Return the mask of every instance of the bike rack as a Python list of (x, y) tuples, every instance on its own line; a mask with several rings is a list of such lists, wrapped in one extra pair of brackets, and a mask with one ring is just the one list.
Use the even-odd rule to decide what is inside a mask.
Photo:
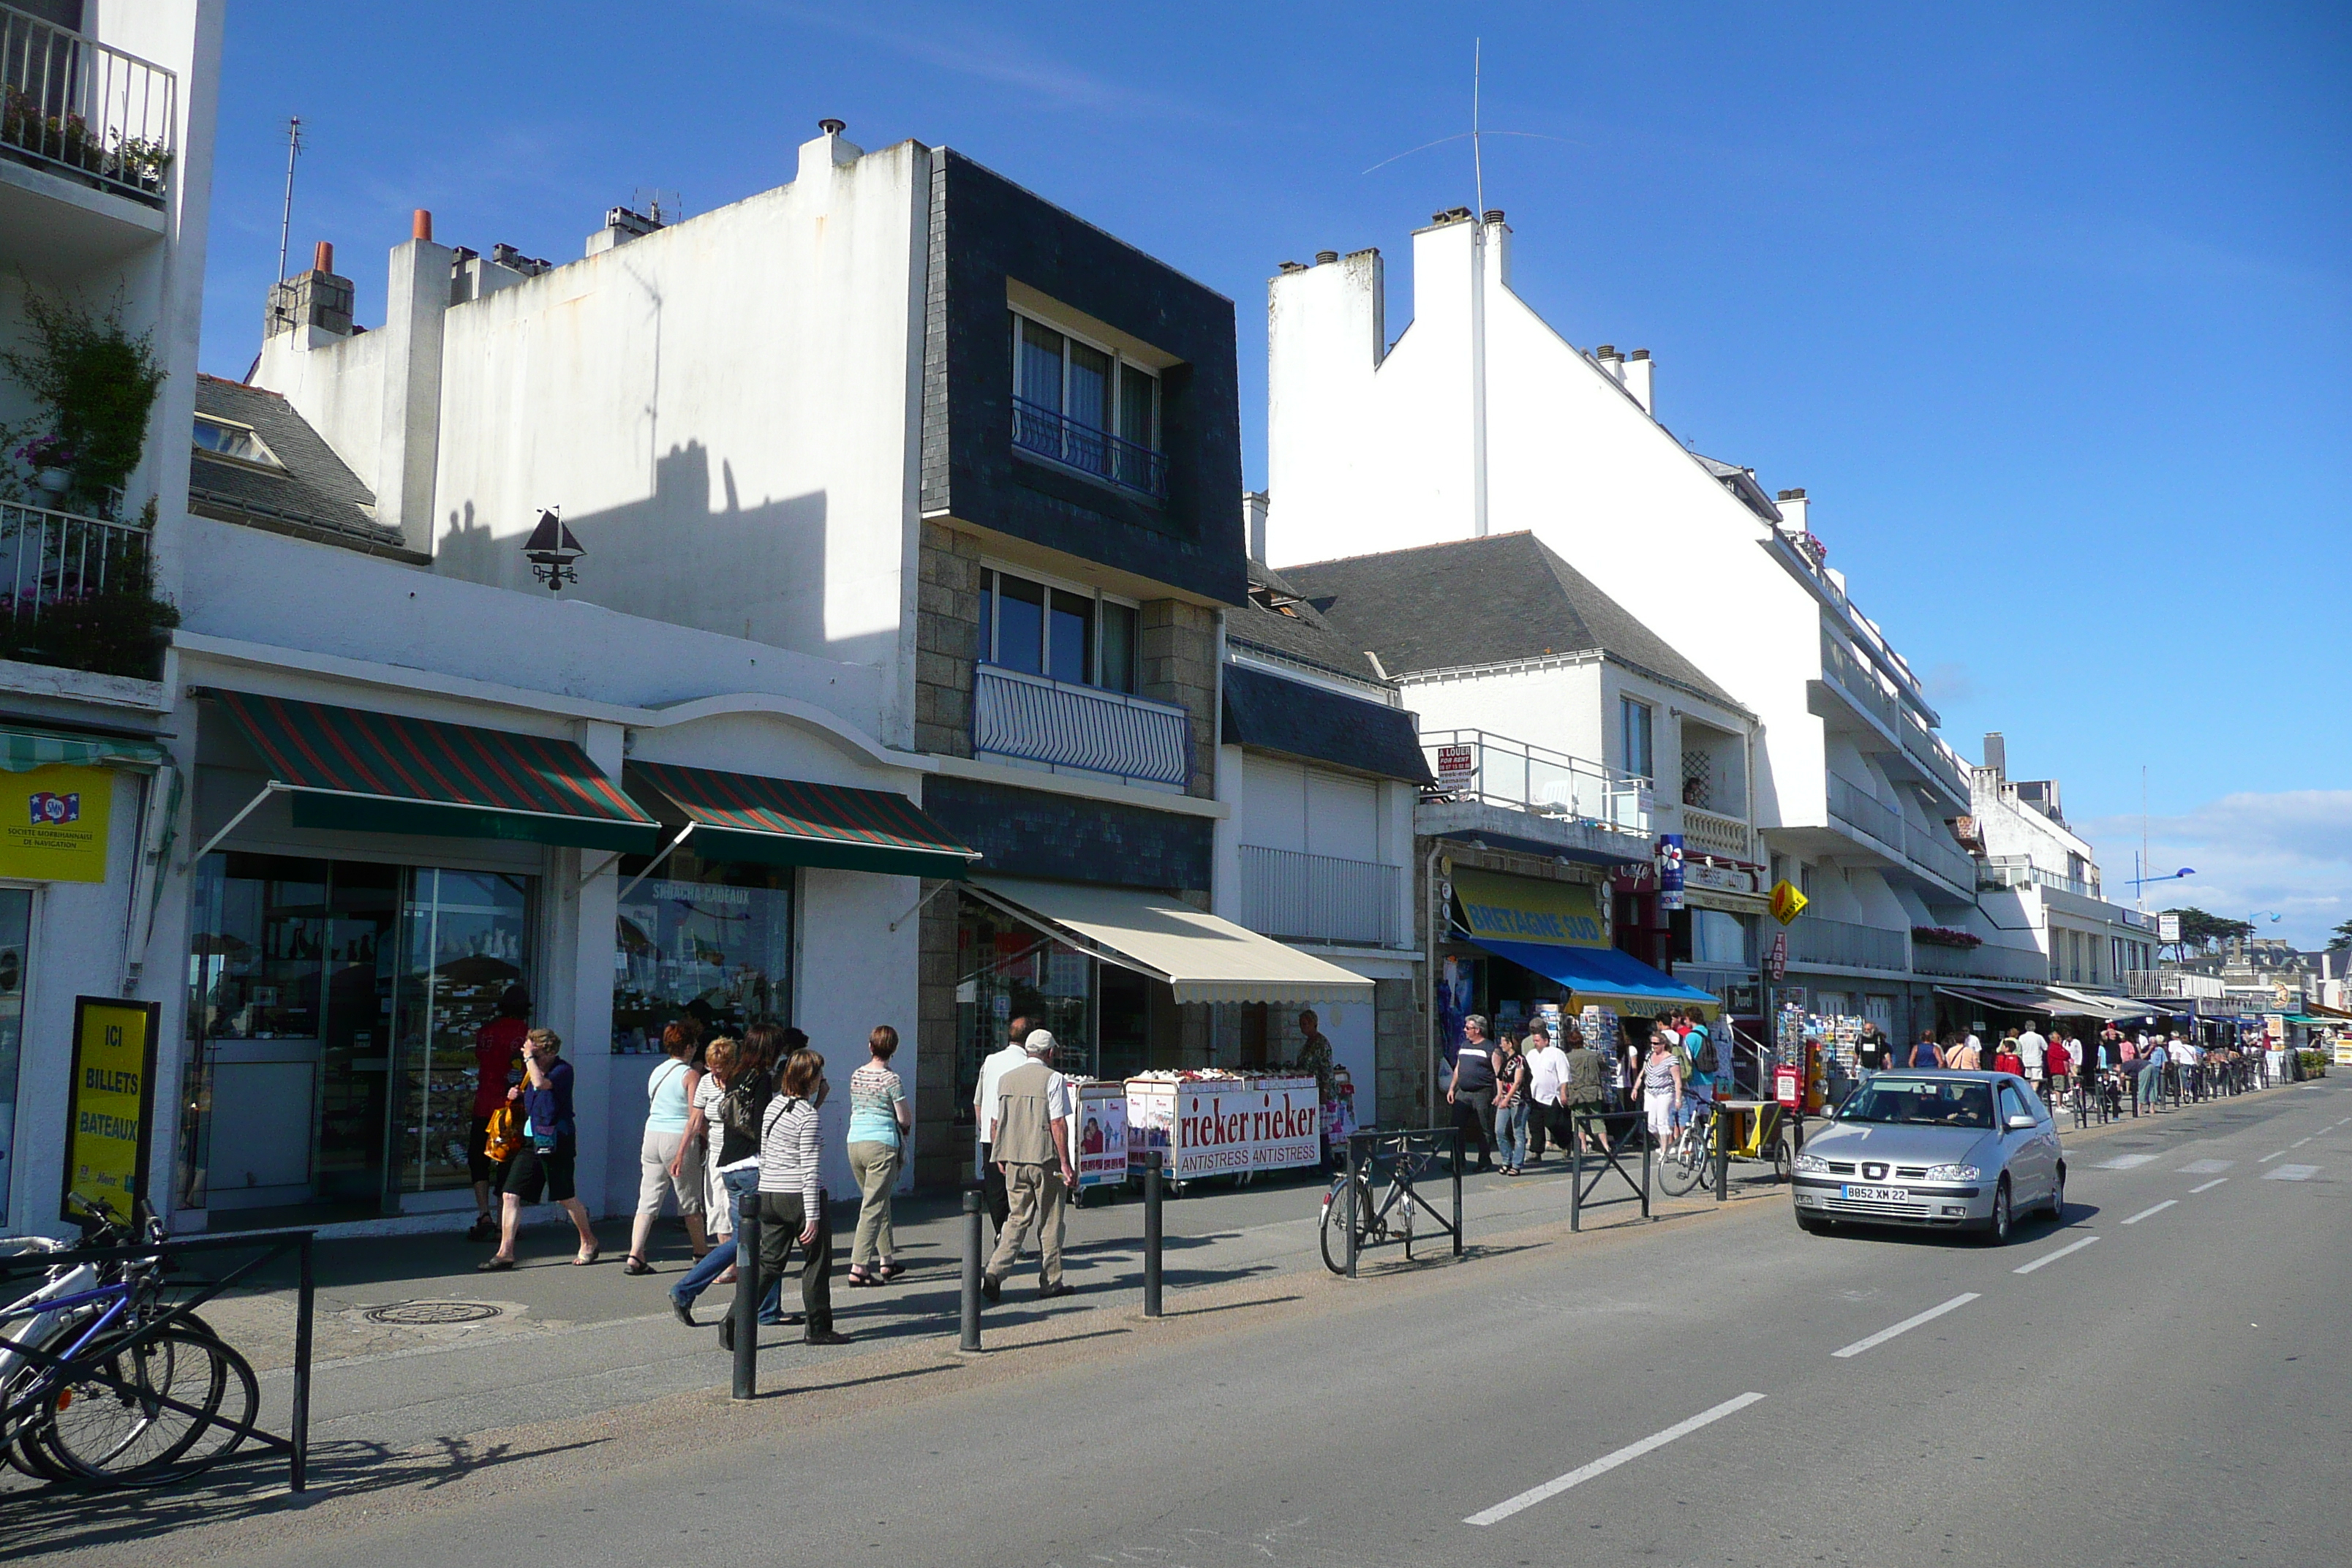
[[(1651, 1200), (1651, 1151), (1644, 1114), (1639, 1110), (1616, 1112), (1598, 1111), (1582, 1106), (1572, 1108), (1570, 1163), (1571, 1181), (1570, 1231), (1580, 1231), (1581, 1211), (1592, 1202), (1590, 1196), (1613, 1171), (1629, 1187), (1629, 1194), (1600, 1201), (1600, 1205), (1638, 1199), (1643, 1218), (1653, 1218)], [(1584, 1144), (1597, 1125), (1602, 1163), (1595, 1167), (1589, 1185), (1584, 1175)], [(1638, 1182), (1620, 1160), (1631, 1145), (1639, 1142), (1641, 1173)]]
[[(1356, 1203), (1361, 1173), (1381, 1158), (1391, 1160), (1405, 1202), (1422, 1209), (1451, 1240), (1454, 1257), (1464, 1252), (1463, 1180), (1465, 1153), (1464, 1128), (1456, 1127), (1352, 1133), (1349, 1136), (1345, 1191), (1347, 1238), (1345, 1277), (1357, 1279), (1359, 1255), (1364, 1244)], [(1415, 1161), (1436, 1158), (1448, 1144), (1451, 1151), (1452, 1215), (1450, 1221), (1423, 1197), (1413, 1179)], [(1401, 1238), (1408, 1262), (1412, 1260), (1412, 1235), (1409, 1229)]]
[(109, 1247), (84, 1247), (0, 1257), (0, 1283), (15, 1276), (42, 1273), (61, 1265), (155, 1259), (166, 1265), (184, 1254), (258, 1248), (257, 1255), (183, 1300), (165, 1304), (160, 1315), (130, 1336), (108, 1342), (110, 1353), (117, 1353), (144, 1342), (193, 1315), (197, 1308), (264, 1265), (292, 1251), (299, 1259), (299, 1294), (289, 1434), (282, 1437), (251, 1424), (226, 1420), (149, 1390), (135, 1388), (96, 1365), (0, 1337), (0, 1344), (43, 1369), (59, 1368), (90, 1377), (123, 1395), (152, 1401), (184, 1415), (204, 1418), (260, 1447), (286, 1453), (289, 1466), (289, 1491), (306, 1491), (314, 1309), (313, 1231), (299, 1231), (267, 1238), (223, 1237)]

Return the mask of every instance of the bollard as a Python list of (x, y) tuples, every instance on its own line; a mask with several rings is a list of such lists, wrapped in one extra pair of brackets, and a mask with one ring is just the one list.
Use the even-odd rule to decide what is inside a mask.
[[(1360, 1174), (1362, 1165), (1360, 1155), (1369, 1146), (1361, 1142), (1359, 1135), (1349, 1135), (1347, 1152), (1344, 1222), (1346, 1226), (1345, 1277), (1351, 1279), (1358, 1278), (1358, 1257), (1361, 1217), (1358, 1211), (1357, 1194)], [(1409, 1154), (1401, 1152), (1400, 1158), (1410, 1158)], [(1409, 1210), (1405, 1217), (1409, 1222), (1411, 1217)], [(1410, 1243), (1408, 1238), (1407, 1248), (1409, 1256)]]
[(1580, 1210), (1583, 1187), (1581, 1177), (1581, 1157), (1585, 1134), (1590, 1126), (1590, 1117), (1586, 1117), (1582, 1127), (1579, 1127), (1577, 1110), (1571, 1110), (1570, 1115), (1570, 1167), (1571, 1179), (1570, 1226), (1572, 1234), (1580, 1231)]
[(982, 1227), (982, 1191), (976, 1187), (967, 1187), (962, 1194), (964, 1245), (961, 1287), (961, 1330), (959, 1352), (981, 1352), (981, 1301)]
[(1718, 1105), (1714, 1121), (1715, 1134), (1713, 1153), (1716, 1171), (1716, 1199), (1719, 1204), (1727, 1200), (1728, 1137), (1727, 1124), (1732, 1112)]
[(1645, 1219), (1654, 1219), (1652, 1210), (1651, 1197), (1652, 1177), (1652, 1137), (1645, 1119), (1639, 1126), (1639, 1139), (1642, 1150), (1642, 1211)]
[(1143, 1316), (1155, 1319), (1162, 1316), (1162, 1152), (1157, 1149), (1145, 1152), (1144, 1178), (1144, 1249)]
[(298, 1308), (294, 1352), (289, 1490), (298, 1494), (306, 1492), (309, 1447), (309, 1415), (313, 1349), (315, 1288), (312, 1234), (306, 1232), (299, 1237), (299, 1258)]
[(1455, 1154), (1452, 1189), (1453, 1255), (1458, 1258), (1464, 1254), (1463, 1216), (1463, 1189), (1465, 1146), (1464, 1131), (1458, 1125), (1455, 1131)]
[(734, 1325), (732, 1400), (740, 1402), (756, 1399), (758, 1321), (761, 1289), (759, 1265), (760, 1219), (756, 1196), (740, 1204), (737, 1218), (737, 1291), (731, 1310)]

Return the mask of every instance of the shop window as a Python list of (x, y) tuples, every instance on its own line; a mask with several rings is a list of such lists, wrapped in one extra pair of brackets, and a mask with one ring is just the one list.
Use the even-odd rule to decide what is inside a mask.
[(612, 1049), (624, 1054), (658, 1051), (661, 1030), (682, 1016), (700, 1023), (706, 1037), (740, 1034), (754, 1021), (788, 1022), (793, 1015), (793, 873), (791, 868), (707, 860), (680, 850), (663, 861), (653, 875), (628, 886), (650, 862), (644, 857), (625, 857), (619, 869), (625, 889), (616, 921)]
[(0, 1215), (6, 1214), (15, 1159), (13, 1136), (18, 1088), (26, 974), (29, 954), (31, 889), (0, 887)]
[[(969, 1123), (982, 1061), (1006, 1043), (1012, 1019), (1026, 1017), (1032, 1028), (1050, 1029), (1060, 1047), (1053, 1064), (1062, 1072), (1098, 1075), (1102, 1068), (1097, 1051), (1098, 963), (1089, 955), (971, 898), (960, 898), (957, 974), (957, 1118)], [(1133, 1028), (1132, 998), (1122, 992), (1116, 1011), (1123, 1030)]]

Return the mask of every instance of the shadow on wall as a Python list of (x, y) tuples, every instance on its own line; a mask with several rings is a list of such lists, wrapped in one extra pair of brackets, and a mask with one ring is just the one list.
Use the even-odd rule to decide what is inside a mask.
[[(692, 441), (656, 458), (651, 496), (604, 510), (565, 514), (564, 521), (583, 548), (576, 581), (562, 592), (619, 612), (782, 647), (835, 661), (873, 665), (886, 662), (894, 651), (897, 632), (887, 625), (868, 634), (828, 639), (825, 609), (828, 504), (824, 491), (741, 506), (730, 465), (719, 464), (723, 506), (713, 510), (710, 453)], [(537, 512), (494, 529), (478, 519), (472, 500), (447, 513), (446, 531), (436, 543), (436, 572), (464, 580), (544, 595), (520, 549)]]

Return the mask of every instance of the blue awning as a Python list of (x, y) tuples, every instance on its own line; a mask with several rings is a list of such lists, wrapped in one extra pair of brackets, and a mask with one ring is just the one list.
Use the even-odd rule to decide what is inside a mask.
[(1716, 995), (1687, 984), (1618, 949), (1477, 939), (1476, 945), (1569, 987), (1578, 1003), (1622, 1004), (1636, 1014), (1655, 1015), (1675, 1007), (1696, 1007), (1713, 1012), (1721, 1006)]

